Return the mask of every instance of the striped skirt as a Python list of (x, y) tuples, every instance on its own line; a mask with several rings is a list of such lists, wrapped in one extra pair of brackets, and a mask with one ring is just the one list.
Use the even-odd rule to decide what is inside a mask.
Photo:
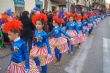
[(70, 42), (72, 45), (76, 45), (80, 43), (80, 40), (78, 36), (76, 37), (74, 37), (74, 41), (70, 41)]
[(43, 66), (53, 61), (54, 60), (54, 56), (53, 53), (51, 57), (48, 57), (48, 50), (46, 46), (41, 48), (40, 48), (36, 46), (34, 46), (30, 52), (30, 56), (33, 57), (38, 57), (40, 61), (41, 65), (40, 63), (40, 66)]
[[(12, 62), (8, 67), (7, 73), (26, 73), (25, 64), (25, 62), (19, 63)], [(40, 73), (38, 68), (37, 67), (35, 63), (31, 58), (29, 61), (30, 65), (30, 69), (29, 73)]]
[(51, 47), (53, 53), (56, 47), (57, 48), (60, 50), (60, 53), (67, 53), (68, 49), (67, 39), (63, 37), (59, 37), (61, 38), (54, 38), (50, 39), (49, 43), (50, 41), (50, 45)]
[(74, 38), (74, 41), (69, 40), (71, 41), (69, 42), (73, 45), (75, 45), (79, 43), (79, 38), (77, 36), (77, 32), (74, 30), (68, 30), (67, 32), (70, 36)]
[(78, 35), (79, 40), (77, 41), (81, 43), (85, 41), (86, 41), (87, 38), (86, 35), (81, 33), (82, 34)]
[(68, 30), (67, 33), (72, 37), (76, 37), (77, 36), (77, 32), (74, 30)]

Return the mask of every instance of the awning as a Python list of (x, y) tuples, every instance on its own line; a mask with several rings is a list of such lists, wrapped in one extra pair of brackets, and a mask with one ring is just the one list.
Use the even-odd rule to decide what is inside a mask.
[(43, 4), (42, 0), (35, 0), (35, 4), (38, 5), (43, 5)]

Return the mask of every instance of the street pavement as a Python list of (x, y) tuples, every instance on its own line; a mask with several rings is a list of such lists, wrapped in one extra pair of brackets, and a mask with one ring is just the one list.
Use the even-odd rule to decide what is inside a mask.
[[(99, 23), (94, 29), (92, 33), (87, 39), (87, 41), (81, 44), (81, 48), (79, 49), (74, 49), (74, 55), (65, 54), (62, 59), (60, 65), (56, 66), (55, 67), (52, 63), (50, 64), (49, 65), (48, 73), (110, 73), (110, 17), (108, 17), (106, 18)], [(5, 73), (7, 67), (9, 62), (10, 56), (10, 55), (3, 58), (0, 58), (0, 73)]]

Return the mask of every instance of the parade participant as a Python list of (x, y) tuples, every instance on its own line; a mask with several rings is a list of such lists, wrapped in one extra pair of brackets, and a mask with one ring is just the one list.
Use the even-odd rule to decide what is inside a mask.
[(78, 35), (79, 40), (78, 41), (80, 46), (80, 42), (81, 43), (86, 40), (86, 38), (84, 34), (82, 33), (83, 29), (83, 25), (81, 21), (82, 19), (82, 15), (81, 14), (77, 14), (75, 21), (77, 22), (75, 22), (76, 26), (76, 30)]
[(70, 39), (72, 40), (74, 39), (70, 37), (60, 26), (63, 22), (64, 24), (64, 21), (62, 17), (63, 17), (64, 12), (62, 9), (62, 11), (58, 13), (53, 16), (53, 25), (54, 27), (52, 31), (50, 32), (49, 32), (48, 36), (53, 36), (51, 40), (50, 38), (50, 43), (52, 50), (52, 52), (55, 52), (56, 60), (54, 63), (55, 65), (59, 65), (62, 57), (62, 54), (67, 52), (68, 51), (68, 47), (67, 40), (66, 38), (62, 37), (62, 33), (63, 34)]
[(82, 22), (83, 24), (83, 28), (82, 32), (85, 33), (87, 32), (88, 22), (88, 15), (87, 14), (83, 14)]
[(74, 40), (75, 41), (71, 42), (68, 40), (69, 51), (67, 52), (72, 53), (73, 53), (74, 45), (78, 44), (77, 41), (77, 35), (75, 22), (73, 21), (74, 19), (74, 14), (70, 13), (67, 15), (67, 17), (69, 21), (66, 25), (66, 31), (70, 36), (74, 38)]
[(33, 46), (30, 52), (30, 56), (34, 58), (34, 62), (35, 61), (37, 66), (41, 66), (42, 70), (42, 73), (47, 73), (47, 64), (51, 62), (53, 60), (53, 56), (52, 56), (50, 47), (48, 39), (48, 35), (47, 34), (43, 29), (44, 26), (47, 22), (47, 16), (44, 14), (39, 14), (35, 15), (32, 19), (32, 21), (36, 28), (34, 32), (34, 37)]
[(32, 73), (39, 73), (39, 71), (35, 65), (34, 61), (31, 59), (30, 60), (30, 65), (29, 62), (29, 55), (27, 51), (27, 48), (25, 42), (21, 39), (20, 38), (20, 30), (22, 30), (22, 23), (20, 21), (16, 20), (11, 20), (13, 21), (10, 21), (4, 24), (2, 29), (3, 29), (4, 32), (7, 33), (10, 40), (11, 42), (12, 40), (12, 54), (9, 66), (8, 67), (7, 73), (29, 73), (27, 72)]
[(88, 16), (89, 14), (88, 23), (88, 30), (87, 28), (88, 32), (88, 35), (90, 35), (92, 31), (94, 26), (93, 21), (93, 12), (89, 12)]

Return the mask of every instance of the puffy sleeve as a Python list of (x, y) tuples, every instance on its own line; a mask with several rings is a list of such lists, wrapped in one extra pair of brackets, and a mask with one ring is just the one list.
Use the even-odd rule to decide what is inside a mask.
[(71, 38), (71, 36), (65, 32), (61, 27), (59, 30), (63, 35), (64, 35), (69, 38)]

